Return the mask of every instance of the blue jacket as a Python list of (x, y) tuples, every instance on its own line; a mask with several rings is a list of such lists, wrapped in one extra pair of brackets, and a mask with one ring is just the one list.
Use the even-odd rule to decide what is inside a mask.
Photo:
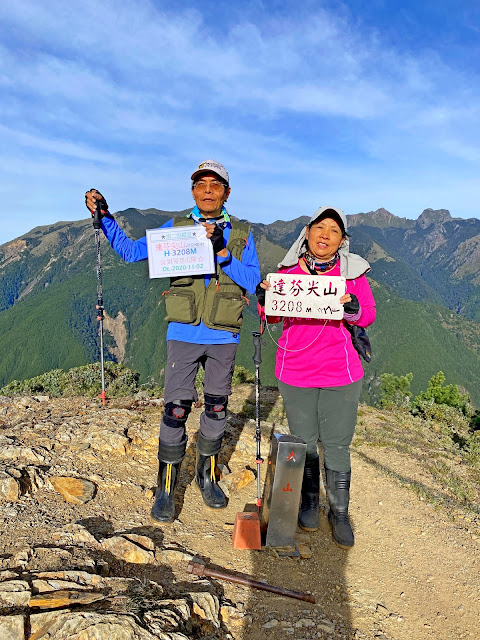
[[(236, 260), (229, 251), (227, 257), (219, 259), (219, 264), (228, 277), (251, 294), (255, 293), (255, 289), (261, 278), (258, 258), (252, 233), (250, 232), (247, 242), (242, 254), (242, 261)], [(177, 340), (197, 344), (222, 344), (239, 342), (239, 334), (226, 331), (208, 328), (201, 322), (197, 325), (192, 325), (174, 322), (169, 322), (167, 333), (167, 340)], [(112, 216), (102, 218), (102, 229), (111, 246), (121, 258), (127, 262), (134, 262), (148, 259), (146, 236), (135, 241), (128, 238)], [(231, 226), (229, 222), (223, 232), (226, 245), (230, 234)], [(171, 227), (173, 223), (173, 218), (165, 223), (162, 227)], [(204, 279), (207, 287), (210, 281), (210, 276), (206, 275)]]

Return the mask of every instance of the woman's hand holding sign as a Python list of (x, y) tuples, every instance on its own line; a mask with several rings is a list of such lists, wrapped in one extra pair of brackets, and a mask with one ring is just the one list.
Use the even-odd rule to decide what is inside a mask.
[[(289, 317), (309, 317), (303, 312), (309, 309), (304, 309), (304, 305), (300, 302), (301, 296), (296, 297), (294, 301), (290, 300), (287, 304), (283, 304), (288, 298), (288, 287), (296, 282), (291, 283), (289, 277), (283, 274), (282, 280), (274, 282), (273, 286), (277, 295), (273, 301), (269, 298), (267, 314), (274, 313), (279, 311), (281, 315), (287, 315), (284, 312), (288, 311)], [(354, 294), (346, 293), (336, 298), (337, 304), (343, 305), (343, 313), (353, 315), (358, 312), (360, 307), (357, 297)], [(256, 296), (259, 304), (263, 309), (266, 305), (267, 291), (271, 291), (272, 285), (269, 279), (264, 279), (256, 286)], [(308, 290), (307, 295), (310, 299), (310, 303), (321, 299), (308, 294), (322, 295), (319, 292), (323, 284), (319, 286), (319, 282), (315, 276), (315, 280), (311, 279), (308, 283)], [(305, 283), (297, 280), (295, 286), (298, 287), (293, 295), (296, 296), (305, 290)], [(331, 317), (331, 319), (339, 319), (338, 312), (341, 310), (337, 308), (337, 317)], [(334, 312), (334, 308), (327, 307), (329, 313)], [(332, 292), (337, 291), (335, 283)], [(328, 281), (331, 289), (333, 283)], [(330, 291), (324, 291), (324, 294), (330, 293)], [(330, 317), (328, 314), (321, 317)], [(321, 281), (325, 282), (322, 275)], [(290, 293), (294, 290), (292, 286)], [(334, 277), (330, 279), (334, 282)]]

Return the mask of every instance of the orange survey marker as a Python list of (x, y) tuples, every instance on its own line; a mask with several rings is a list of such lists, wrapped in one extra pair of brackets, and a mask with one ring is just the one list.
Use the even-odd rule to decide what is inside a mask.
[(236, 514), (232, 537), (233, 545), (233, 549), (240, 549), (261, 550), (260, 522), (258, 513), (254, 512), (238, 512)]

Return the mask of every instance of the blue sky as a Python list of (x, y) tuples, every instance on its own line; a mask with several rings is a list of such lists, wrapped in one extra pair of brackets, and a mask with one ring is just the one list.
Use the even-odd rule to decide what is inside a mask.
[(176, 210), (191, 206), (189, 175), (200, 161), (210, 158), (223, 162), (230, 174), (232, 190), (228, 211), (237, 216), (265, 222), (311, 214), (322, 204), (338, 205), (350, 214), (384, 207), (398, 216), (415, 218), (427, 207), (449, 209), (455, 217), (479, 217), (480, 205), (480, 3), (476, 0), (335, 1), (245, 0), (241, 2), (163, 2), (156, 0), (17, 0), (0, 4), (0, 142), (1, 184), (0, 245), (40, 225), (85, 217), (83, 193), (92, 186), (104, 192), (112, 211), (131, 207)]

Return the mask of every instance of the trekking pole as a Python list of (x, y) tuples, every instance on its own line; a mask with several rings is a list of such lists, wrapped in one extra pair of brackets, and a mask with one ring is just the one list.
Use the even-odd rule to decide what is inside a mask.
[(93, 216), (93, 226), (95, 230), (96, 248), (96, 252), (97, 256), (96, 261), (97, 285), (97, 302), (96, 306), (97, 314), (97, 320), (99, 324), (100, 357), (101, 373), (101, 380), (102, 390), (99, 396), (102, 400), (104, 407), (106, 403), (105, 386), (104, 348), (103, 343), (103, 328), (104, 308), (102, 283), (101, 260), (100, 227), (101, 229), (101, 205), (100, 201), (96, 201), (96, 207)]
[(260, 365), (262, 361), (261, 356), (261, 332), (252, 332), (254, 348), (254, 352), (253, 359), (255, 366), (256, 396), (256, 431), (255, 435), (256, 441), (256, 453), (257, 475), (257, 506), (259, 513), (261, 509), (261, 473), (260, 471), (263, 460), (261, 456), (261, 433), (260, 410)]

